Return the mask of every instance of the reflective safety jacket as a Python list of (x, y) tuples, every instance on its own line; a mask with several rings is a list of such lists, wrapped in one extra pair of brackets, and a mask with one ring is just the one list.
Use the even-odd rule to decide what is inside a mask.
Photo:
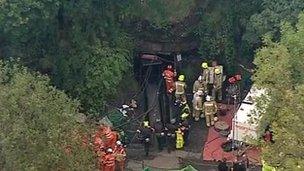
[(214, 84), (214, 75), (215, 75), (214, 71), (214, 67), (208, 67), (208, 75), (209, 75), (208, 79), (208, 83), (210, 84)]
[(218, 69), (219, 69), (221, 73), (219, 74), (214, 74), (214, 84), (215, 88), (219, 89), (222, 88), (223, 80), (223, 66), (219, 65), (213, 68)]
[(178, 149), (183, 148), (184, 142), (183, 136), (183, 132), (181, 130), (177, 130), (176, 133), (176, 149)]
[(209, 69), (203, 69), (202, 71), (202, 75), (201, 73), (203, 83), (207, 84), (209, 81)]
[(196, 80), (193, 85), (193, 93), (195, 93), (199, 90), (202, 90), (204, 92), (205, 91), (204, 88), (204, 83), (197, 80)]
[(202, 99), (203, 101), (202, 96), (195, 95), (193, 101), (193, 109), (198, 110), (203, 110), (203, 104)]
[(100, 161), (102, 164), (102, 168), (101, 166), (102, 170), (100, 171), (115, 171), (115, 158), (114, 154), (110, 153), (108, 154), (107, 154), (101, 157), (101, 161)]
[(173, 92), (175, 87), (174, 86), (174, 81), (175, 73), (171, 70), (167, 69), (162, 73), (164, 74), (162, 74), (165, 80), (166, 85), (166, 89), (167, 93), (171, 93)]
[(117, 161), (122, 162), (120, 161), (125, 161), (126, 159), (126, 153), (125, 148), (121, 146), (117, 146), (114, 150), (114, 153)]
[(216, 113), (217, 111), (217, 105), (215, 101), (207, 101), (203, 103), (205, 104), (204, 105), (205, 115), (211, 115)]
[(180, 81), (176, 81), (175, 84), (176, 91), (175, 94), (184, 94), (185, 92), (186, 85), (185, 82)]

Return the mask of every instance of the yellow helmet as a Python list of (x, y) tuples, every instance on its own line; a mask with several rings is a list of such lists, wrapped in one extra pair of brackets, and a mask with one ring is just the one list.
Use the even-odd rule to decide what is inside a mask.
[(220, 74), (221, 72), (219, 68), (215, 68), (214, 72), (216, 73), (214, 74)]
[(204, 70), (205, 69), (208, 68), (208, 64), (205, 62), (203, 62), (201, 66)]
[(144, 121), (143, 123), (144, 127), (149, 127), (149, 122), (148, 121)]
[(178, 78), (179, 81), (184, 81), (185, 80), (185, 76), (184, 75), (180, 75)]

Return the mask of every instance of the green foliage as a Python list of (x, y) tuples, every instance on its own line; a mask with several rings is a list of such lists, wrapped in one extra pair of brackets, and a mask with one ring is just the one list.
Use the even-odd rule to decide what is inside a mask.
[[(39, 74), (30, 72), (25, 68), (17, 64), (10, 62), (4, 62), (0, 61), (0, 125), (1, 129), (0, 136), (1, 141), (0, 156), (0, 170), (92, 170), (94, 166), (93, 153), (87, 148), (81, 147), (82, 140), (80, 134), (84, 135), (86, 129), (84, 126), (77, 123), (75, 117), (78, 112), (79, 103), (69, 98), (62, 92), (49, 85), (49, 79)], [(66, 146), (71, 146), (72, 153), (69, 156), (65, 151)]]
[(97, 1), (93, 0), (85, 1), (60, 1), (52, 0), (48, 1), (28, 0), (20, 1), (4, 1), (0, 7), (0, 41), (5, 42), (0, 44), (0, 48), (6, 57), (20, 57), (22, 62), (28, 66), (43, 73), (50, 75), (53, 82), (57, 87), (64, 90), (70, 95), (81, 100), (84, 110), (96, 113), (102, 111), (105, 101), (114, 97), (117, 86), (122, 79), (124, 74), (130, 69), (131, 64), (129, 61), (133, 47), (133, 42), (120, 26), (120, 22), (124, 16), (126, 1)]
[(158, 28), (163, 28), (173, 23), (176, 23), (180, 21), (190, 14), (191, 9), (195, 6), (195, 0), (173, 0), (175, 1), (169, 0), (144, 0), (140, 1), (136, 0), (130, 0), (129, 3), (129, 8), (127, 9), (132, 17), (139, 18), (143, 20), (146, 20), (151, 22), (151, 24)]
[(85, 58), (84, 66), (82, 66), (85, 78), (85, 81), (83, 85), (79, 85), (80, 89), (80, 98), (83, 102), (83, 104), (88, 106), (88, 108), (93, 109), (100, 112), (100, 108), (104, 105), (108, 97), (115, 97), (116, 91), (120, 82), (124, 77), (124, 72), (128, 71), (130, 64), (128, 60), (130, 55), (128, 51), (121, 49), (115, 49), (104, 47), (92, 47), (90, 50), (91, 54)]
[(234, 38), (234, 28), (235, 16), (232, 10), (230, 10), (234, 8), (234, 4), (227, 1), (222, 1), (220, 0), (216, 3), (212, 3), (205, 12), (202, 17), (197, 33), (200, 37), (201, 43), (200, 52), (205, 58), (210, 59), (218, 59), (221, 63), (226, 65), (229, 70), (228, 72), (233, 72), (232, 67), (230, 67), (234, 65), (236, 53)]
[(304, 166), (304, 160), (303, 156), (304, 152), (304, 140), (303, 136), (304, 130), (303, 124), (304, 118), (302, 114), (304, 103), (303, 99), (304, 89), (304, 76), (302, 72), (304, 69), (303, 61), (304, 57), (303, 53), (304, 49), (304, 15), (301, 14), (295, 29), (294, 29), (289, 22), (283, 25), (281, 31), (281, 42), (274, 42), (268, 37), (265, 38), (265, 46), (258, 50), (255, 60), (255, 64), (258, 66), (254, 79), (255, 83), (261, 87), (267, 88), (268, 92), (269, 98), (263, 98), (262, 102), (268, 101), (266, 106), (264, 105), (260, 106), (260, 111), (262, 111), (262, 118), (260, 124), (261, 129), (265, 128), (266, 125), (270, 125), (274, 133), (274, 144), (263, 144), (263, 157), (270, 165), (279, 167), (282, 170), (301, 170)]
[(277, 41), (280, 36), (280, 26), (282, 21), (287, 21), (294, 25), (297, 21), (298, 14), (304, 9), (304, 4), (302, 0), (278, 0), (272, 1), (266, 0), (262, 0), (262, 11), (253, 15), (250, 19), (250, 21), (247, 26), (247, 30), (244, 39), (248, 41), (252, 46), (260, 43), (260, 38), (265, 34), (269, 34), (273, 36)]

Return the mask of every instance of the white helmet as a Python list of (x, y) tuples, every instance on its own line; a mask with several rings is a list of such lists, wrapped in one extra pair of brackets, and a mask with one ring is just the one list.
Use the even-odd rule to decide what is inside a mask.
[(217, 122), (218, 121), (218, 117), (214, 117), (214, 121)]
[(200, 81), (202, 81), (202, 76), (199, 76), (198, 79)]
[(174, 118), (170, 120), (171, 125), (172, 124), (175, 124), (176, 122), (176, 118), (175, 120)]
[(202, 95), (203, 93), (203, 91), (202, 90), (198, 90), (197, 93), (198, 95)]
[(112, 153), (114, 151), (110, 148), (108, 148), (107, 151), (108, 153)]
[(121, 141), (117, 141), (116, 144), (120, 146), (121, 145), (122, 145)]
[(206, 97), (206, 101), (211, 101), (211, 96), (207, 95)]

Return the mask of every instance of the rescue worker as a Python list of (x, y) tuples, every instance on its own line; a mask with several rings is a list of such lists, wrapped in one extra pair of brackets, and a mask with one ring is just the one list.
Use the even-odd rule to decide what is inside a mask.
[(203, 92), (200, 90), (194, 94), (193, 101), (193, 116), (196, 122), (197, 121), (198, 121), (200, 116), (203, 117), (205, 116), (202, 114), (203, 108)]
[(207, 85), (209, 81), (209, 73), (208, 64), (205, 62), (203, 62), (201, 66), (202, 68), (202, 73), (201, 73), (203, 85), (204, 85), (204, 91), (207, 91), (208, 89)]
[(175, 89), (174, 84), (174, 77), (176, 76), (176, 72), (174, 71), (173, 70), (173, 69), (172, 65), (168, 65), (166, 70), (164, 70), (164, 72), (162, 74), (163, 78), (164, 77), (166, 85), (166, 89), (167, 93), (171, 94)]
[(165, 130), (163, 126), (163, 125), (159, 119), (157, 119), (155, 124), (154, 125), (154, 130), (156, 137), (158, 145), (158, 150), (161, 151), (162, 151), (164, 146), (165, 140)]
[(166, 137), (167, 147), (168, 153), (171, 153), (171, 151), (175, 150), (175, 139), (176, 141), (175, 136), (176, 138), (175, 133), (175, 132), (177, 129), (176, 125), (175, 127), (175, 122), (172, 120), (171, 122), (166, 124), (165, 126), (167, 127), (165, 127), (166, 133)]
[(143, 128), (140, 129), (142, 130), (137, 130), (138, 134), (139, 132), (141, 136), (140, 137), (142, 138), (140, 138), (144, 146), (145, 155), (148, 156), (149, 154), (149, 150), (151, 142), (152, 132), (153, 134), (153, 127), (152, 129), (149, 125), (149, 122), (148, 121), (144, 121), (143, 124)]
[(210, 92), (212, 94), (214, 87), (214, 63), (212, 63), (212, 66), (208, 67), (208, 76), (207, 81), (208, 79), (207, 86), (207, 93), (209, 96)]
[(189, 104), (185, 104), (181, 111), (181, 113), (180, 117), (181, 121), (184, 121), (189, 119), (190, 113), (190, 109), (188, 105)]
[(184, 145), (183, 133), (181, 129), (179, 128), (175, 131), (176, 135), (176, 149), (182, 149)]
[(197, 80), (194, 82), (193, 87), (193, 94), (195, 94), (198, 90), (202, 90), (204, 93), (205, 89), (203, 81), (202, 76), (199, 76)]
[[(216, 93), (218, 89), (219, 91), (219, 87), (222, 87), (223, 77), (223, 67), (222, 65), (218, 65), (217, 61), (212, 61), (212, 68), (210, 68), (210, 73), (209, 78), (213, 80), (209, 82), (212, 82), (213, 86), (211, 87), (211, 91), (213, 99), (216, 99)], [(220, 98), (222, 98), (221, 95)], [(221, 100), (223, 99), (218, 99)]]
[(229, 170), (227, 164), (227, 159), (226, 158), (222, 158), (224, 159), (220, 161), (218, 165), (218, 171), (228, 171)]
[(105, 146), (99, 134), (99, 132), (96, 132), (94, 136), (93, 135), (93, 140), (94, 150), (96, 154), (98, 154), (105, 149)]
[(124, 171), (125, 166), (126, 154), (125, 148), (124, 148), (122, 143), (120, 142), (122, 141), (117, 141), (116, 144), (116, 148), (114, 150), (115, 158), (116, 156), (117, 166), (119, 167), (119, 171)]
[(210, 125), (214, 126), (214, 116), (217, 112), (217, 105), (215, 101), (210, 99), (212, 98), (209, 96), (206, 97), (206, 102), (204, 102), (204, 108), (206, 120), (206, 123), (207, 127), (210, 127)]
[(186, 119), (180, 123), (180, 127), (182, 132), (183, 132), (184, 146), (187, 146), (188, 144), (189, 131), (190, 127), (189, 119)]
[(235, 77), (232, 77), (228, 79), (229, 85), (226, 90), (227, 92), (227, 100), (229, 105), (231, 100), (233, 101), (234, 101), (233, 99), (235, 98), (233, 97), (238, 97), (240, 94), (238, 85), (237, 83), (236, 85), (237, 81)]
[(100, 157), (100, 161), (99, 161), (101, 164), (101, 171), (115, 171), (115, 156), (114, 156), (112, 148), (108, 148), (105, 155), (104, 155)]
[(214, 71), (215, 75), (214, 76), (214, 87), (212, 93), (212, 95), (213, 99), (217, 99), (218, 101), (222, 101), (222, 90), (223, 78), (223, 74), (221, 72), (220, 68), (215, 68)]
[(182, 104), (186, 104), (187, 103), (186, 101), (185, 88), (186, 90), (185, 77), (184, 75), (180, 75), (178, 78), (178, 81), (175, 82), (175, 89), (176, 87), (175, 94), (176, 102), (180, 101)]
[(116, 142), (118, 137), (118, 133), (114, 131), (112, 131), (110, 127), (103, 125), (101, 125), (94, 135), (93, 137), (94, 141), (93, 143), (94, 145), (94, 149), (96, 153), (101, 152), (99, 151), (107, 148), (111, 148), (114, 149), (115, 145)]

